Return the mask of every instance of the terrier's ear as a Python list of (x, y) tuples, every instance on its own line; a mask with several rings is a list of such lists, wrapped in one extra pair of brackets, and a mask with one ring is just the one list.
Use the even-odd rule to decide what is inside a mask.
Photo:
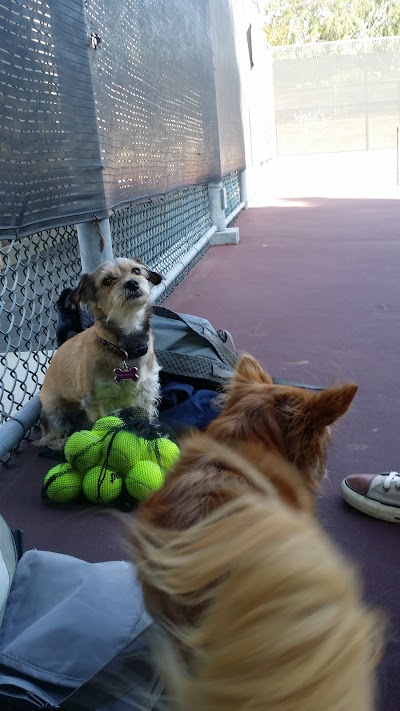
[(147, 269), (148, 273), (147, 278), (153, 285), (157, 285), (161, 283), (163, 277), (157, 272)]
[(66, 301), (66, 305), (72, 305), (76, 306), (81, 303), (85, 304), (95, 300), (95, 295), (96, 293), (94, 281), (92, 275), (88, 274), (82, 274), (77, 286), (75, 287), (67, 297)]
[(133, 261), (134, 261), (142, 265), (146, 270), (147, 274), (146, 273), (146, 278), (154, 285), (158, 285), (162, 280), (163, 279), (162, 275), (157, 272), (151, 270), (149, 266), (141, 259), (137, 257), (133, 257)]

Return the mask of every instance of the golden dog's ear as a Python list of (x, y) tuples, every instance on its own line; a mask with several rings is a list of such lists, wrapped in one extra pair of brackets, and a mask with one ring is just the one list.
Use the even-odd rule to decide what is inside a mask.
[(264, 371), (259, 362), (252, 356), (248, 354), (244, 354), (238, 362), (233, 377), (232, 384), (239, 383), (251, 383), (272, 384), (272, 379), (270, 375)]
[(77, 286), (71, 292), (68, 296), (66, 302), (69, 305), (76, 306), (80, 303), (84, 304), (95, 300), (95, 286), (93, 278), (90, 274), (82, 274)]
[(314, 423), (318, 426), (323, 427), (331, 425), (338, 419), (343, 416), (348, 409), (357, 392), (357, 385), (353, 384), (345, 384), (347, 385), (332, 387), (317, 393), (308, 401), (307, 406), (308, 411)]

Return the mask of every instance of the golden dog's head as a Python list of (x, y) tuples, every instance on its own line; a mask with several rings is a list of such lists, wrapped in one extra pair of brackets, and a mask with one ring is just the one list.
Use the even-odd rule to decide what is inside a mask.
[(210, 424), (207, 430), (210, 435), (219, 441), (232, 442), (237, 447), (258, 445), (261, 450), (277, 452), (298, 469), (303, 475), (312, 489), (317, 489), (316, 485), (325, 475), (327, 447), (330, 439), (330, 428), (348, 409), (357, 391), (357, 386), (353, 384), (331, 387), (321, 391), (312, 391), (290, 386), (273, 384), (271, 377), (251, 355), (244, 355), (239, 362), (227, 393), (222, 413)]
[(151, 285), (158, 285), (162, 279), (161, 275), (153, 271), (139, 259), (118, 258), (114, 260), (102, 263), (94, 272), (82, 275), (78, 284), (69, 296), (69, 302), (73, 304), (90, 304), (94, 310), (95, 317), (99, 315), (98, 311), (105, 315), (107, 319), (121, 320), (122, 317), (140, 309), (148, 302)]

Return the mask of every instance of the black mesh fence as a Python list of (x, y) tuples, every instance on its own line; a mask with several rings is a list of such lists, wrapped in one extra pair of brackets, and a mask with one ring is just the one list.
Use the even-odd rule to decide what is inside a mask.
[(219, 159), (221, 168), (221, 175), (226, 175), (243, 167), (244, 149), (244, 142), (241, 112), (241, 83), (235, 45), (235, 32), (233, 10), (234, 3), (226, 2), (226, 0), (210, 0), (210, 5), (215, 77), (215, 86), (216, 100)]
[(36, 230), (90, 220), (94, 212), (100, 218), (109, 216), (112, 210), (129, 203), (212, 180), (244, 167), (244, 148), (240, 101), (240, 81), (233, 26), (233, 2), (225, 0), (52, 0), (10, 0), (0, 6), (0, 78), (4, 99), (0, 111), (0, 230), (30, 234)]
[(218, 132), (213, 72), (210, 16), (207, 2), (167, 0), (89, 0), (87, 8), (88, 28), (102, 39), (99, 49), (91, 54), (91, 59), (101, 153), (104, 166), (104, 183), (108, 204), (114, 207), (131, 199), (160, 193), (204, 181), (210, 176), (219, 176)]
[(400, 123), (400, 37), (387, 37), (382, 38), (278, 47), (273, 48), (273, 64), (276, 112), (277, 144), (278, 151), (280, 155), (396, 148), (396, 130)]
[(89, 44), (82, 0), (70, 0), (65, 4), (59, 0), (8, 0), (0, 5), (0, 80), (3, 97), (0, 106), (0, 231), (27, 234), (50, 227), (69, 224), (87, 217), (88, 211), (101, 214), (106, 208), (102, 187), (102, 175), (97, 133), (94, 97), (91, 87)]

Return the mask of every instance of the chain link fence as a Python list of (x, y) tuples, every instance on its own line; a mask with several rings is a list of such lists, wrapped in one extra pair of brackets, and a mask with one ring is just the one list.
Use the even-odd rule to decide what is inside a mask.
[(288, 155), (396, 148), (396, 130), (400, 123), (400, 37), (378, 38), (275, 47), (272, 49), (276, 113), (277, 146), (279, 155)]
[[(21, 238), (2, 239), (0, 243), (0, 425), (17, 412), (39, 389), (56, 344), (55, 332), (56, 322), (55, 303), (63, 288), (75, 284), (81, 272), (81, 264), (76, 226), (68, 226), (43, 231)], [(110, 220), (114, 256), (140, 257), (154, 269), (165, 274), (175, 266), (177, 262), (212, 226), (210, 213), (207, 182), (161, 197), (134, 204), (114, 212)], [(228, 200), (227, 215), (240, 204), (239, 177), (236, 171), (224, 179)], [(162, 301), (176, 287), (207, 250), (207, 243), (191, 263), (167, 289), (161, 296)]]
[(115, 212), (110, 221), (114, 256), (139, 256), (154, 269), (164, 274), (174, 266), (180, 257), (204, 235), (211, 226), (211, 219), (209, 209), (207, 183), (171, 194), (165, 197), (130, 206)]
[(231, 213), (239, 206), (240, 202), (240, 194), (239, 175), (238, 170), (228, 175), (223, 178), (223, 184), (226, 191), (226, 198), (225, 217), (228, 218)]
[(17, 237), (1, 240), (0, 257), (0, 425), (12, 414), (23, 406), (39, 388), (55, 345), (55, 315), (54, 304), (61, 290), (76, 280), (81, 270), (76, 229), (73, 225), (39, 232), (21, 239)]

